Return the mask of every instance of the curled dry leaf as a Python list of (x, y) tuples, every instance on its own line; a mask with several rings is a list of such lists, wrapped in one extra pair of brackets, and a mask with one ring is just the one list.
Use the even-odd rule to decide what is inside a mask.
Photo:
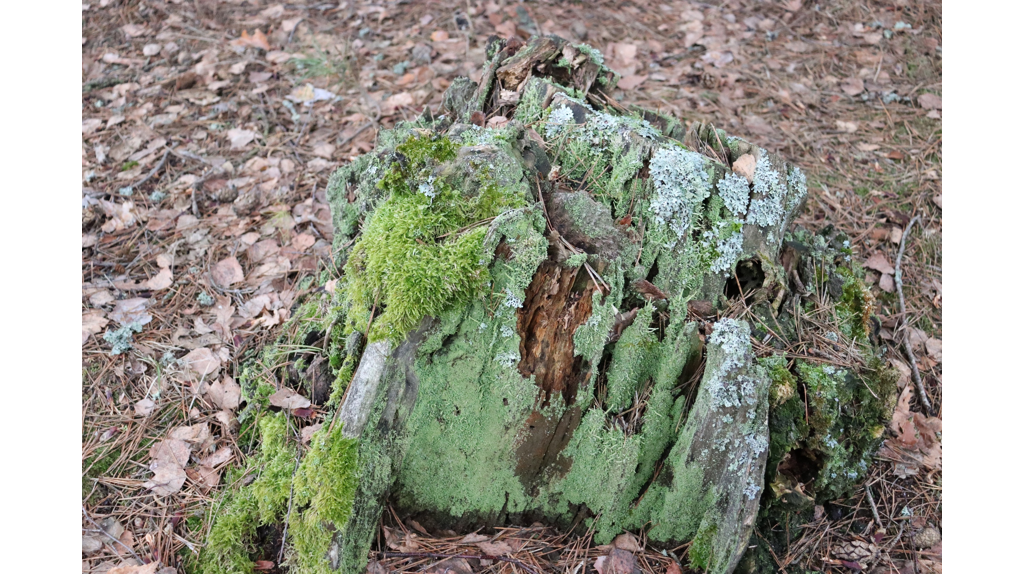
[(753, 183), (756, 164), (756, 160), (752, 154), (743, 154), (733, 162), (732, 168), (735, 173), (746, 178), (749, 183)]
[(937, 417), (928, 417), (921, 413), (910, 411), (910, 403), (914, 393), (913, 385), (906, 385), (900, 397), (889, 428), (896, 437), (886, 439), (879, 452), (879, 456), (897, 463), (899, 467), (899, 474), (906, 475), (916, 474), (920, 466), (927, 470), (941, 469), (941, 458), (942, 450), (939, 435), (942, 429), (942, 420)]
[(217, 284), (223, 288), (229, 287), (244, 280), (244, 274), (240, 264), (236, 257), (231, 256), (222, 260), (215, 265), (211, 271), (213, 279)]
[(632, 534), (627, 532), (619, 535), (611, 542), (613, 547), (632, 552), (638, 552), (640, 549), (637, 538)]
[(171, 270), (168, 268), (164, 268), (159, 271), (157, 275), (151, 278), (144, 283), (144, 288), (151, 290), (161, 290), (169, 288), (173, 282), (173, 276)]
[(284, 387), (270, 396), (269, 401), (270, 405), (287, 409), (296, 409), (310, 407), (311, 401), (290, 388)]
[(511, 546), (502, 541), (493, 542), (481, 541), (474, 544), (486, 554), (490, 556), (503, 556), (512, 552)]

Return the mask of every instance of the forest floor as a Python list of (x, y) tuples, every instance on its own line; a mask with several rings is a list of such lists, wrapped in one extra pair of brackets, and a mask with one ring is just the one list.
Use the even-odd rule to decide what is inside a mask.
[[(240, 400), (233, 377), (242, 360), (277, 334), (292, 305), (329, 265), (332, 227), (324, 189), (332, 171), (373, 147), (377, 131), (439, 105), (444, 88), (458, 75), (479, 79), (488, 35), (554, 34), (598, 47), (622, 78), (614, 97), (690, 120), (703, 120), (779, 153), (806, 170), (811, 191), (800, 224), (814, 230), (830, 222), (847, 233), (874, 292), (890, 362), (904, 373), (901, 386), (914, 387), (901, 341), (908, 339), (937, 417), (927, 417), (913, 393), (906, 392), (865, 486), (822, 511), (787, 554), (775, 557), (783, 571), (941, 572), (941, 432), (942, 246), (941, 5), (938, 1), (833, 2), (738, 0), (716, 5), (701, 2), (557, 1), (292, 1), (87, 0), (82, 9), (82, 434), (83, 572), (104, 572), (118, 566), (158, 563), (144, 571), (186, 571), (203, 543), (223, 469), (241, 456), (234, 415)], [(638, 567), (648, 572), (679, 572), (675, 556), (649, 549), (642, 538), (634, 541)], [(914, 216), (902, 261), (907, 326), (903, 325), (893, 273), (901, 236)], [(511, 544), (510, 557), (525, 557), (537, 544), (570, 544), (551, 530), (533, 530), (528, 544)], [(425, 554), (457, 551), (458, 540), (409, 531)], [(171, 464), (155, 444), (171, 435), (192, 451), (183, 464)], [(437, 559), (389, 559), (389, 569), (429, 570)], [(576, 540), (572, 550), (588, 561), (608, 552)], [(874, 547), (873, 561), (849, 559), (851, 545)], [(479, 566), (494, 572), (518, 569), (512, 561)], [(409, 527), (388, 516), (388, 529)]]

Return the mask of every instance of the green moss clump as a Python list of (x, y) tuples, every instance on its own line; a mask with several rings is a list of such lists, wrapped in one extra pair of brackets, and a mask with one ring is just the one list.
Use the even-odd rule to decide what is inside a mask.
[(444, 172), (443, 165), (456, 157), (457, 145), (446, 137), (416, 135), (396, 147), (397, 159), (377, 185), (387, 193), (387, 198), (376, 207), (359, 240), (354, 246), (345, 267), (346, 294), (350, 303), (349, 329), (364, 330), (373, 322), (368, 337), (371, 342), (382, 339), (400, 340), (425, 316), (437, 316), (447, 308), (470, 300), (487, 281), (487, 270), (481, 263), (481, 247), (487, 228), (480, 226), (466, 230), (462, 229), (524, 204), (524, 198), (502, 193), (497, 186), (484, 183), (467, 196), (463, 181)]
[(640, 386), (651, 378), (658, 359), (658, 341), (655, 331), (650, 327), (653, 317), (654, 305), (648, 304), (639, 311), (633, 323), (624, 330), (612, 353), (612, 362), (608, 372), (608, 391), (606, 399), (607, 408), (615, 412), (623, 410), (632, 404)]

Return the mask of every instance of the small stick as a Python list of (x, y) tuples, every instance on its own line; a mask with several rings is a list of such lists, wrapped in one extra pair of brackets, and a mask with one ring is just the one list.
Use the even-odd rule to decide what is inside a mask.
[(911, 219), (902, 235), (899, 249), (895, 264), (894, 278), (899, 298), (901, 316), (904, 327), (903, 343), (905, 352), (909, 360), (915, 385), (919, 398), (926, 413), (933, 416), (932, 407), (925, 390), (912, 348), (909, 335), (909, 324), (907, 318), (901, 271), (901, 263), (905, 248), (906, 240), (915, 222), (921, 219), (919, 215)]
[(165, 151), (161, 159), (155, 167), (143, 178), (130, 186), (133, 190), (137, 188), (148, 181), (150, 179), (155, 176), (158, 171), (163, 168), (171, 151), (168, 147)]
[(865, 485), (865, 490), (870, 507), (875, 521), (879, 528), (883, 527), (877, 507), (873, 497), (870, 484)]
[(137, 560), (144, 565), (145, 561), (129, 547), (117, 538), (116, 538), (108, 532), (93, 519), (89, 515), (84, 506), (82, 508), (83, 514), (87, 520), (106, 536), (123, 547)]

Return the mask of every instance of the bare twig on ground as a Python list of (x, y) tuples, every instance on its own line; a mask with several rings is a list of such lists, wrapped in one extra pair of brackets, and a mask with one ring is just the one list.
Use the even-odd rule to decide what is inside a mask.
[(145, 563), (139, 555), (134, 552), (134, 550), (126, 545), (117, 538), (114, 537), (95, 521), (88, 513), (85, 507), (83, 505), (82, 508), (83, 514), (88, 521), (107, 537), (123, 547), (136, 559), (142, 564)]
[(924, 411), (929, 415), (934, 415), (932, 408), (922, 381), (910, 340), (909, 331), (909, 326), (903, 289), (901, 267), (902, 258), (905, 250), (906, 241), (915, 222), (921, 220), (919, 215), (911, 219), (903, 233), (900, 241), (900, 245), (895, 263), (894, 279), (899, 298), (901, 319), (904, 327), (903, 340), (904, 349), (909, 361), (915, 386)]

